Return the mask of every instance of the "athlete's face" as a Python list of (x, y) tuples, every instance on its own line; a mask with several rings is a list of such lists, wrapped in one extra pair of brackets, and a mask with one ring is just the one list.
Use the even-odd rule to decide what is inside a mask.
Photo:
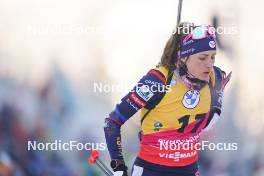
[(209, 81), (209, 75), (210, 71), (213, 67), (215, 62), (215, 59), (216, 51), (211, 50), (213, 51), (206, 51), (195, 54), (190, 56), (186, 63), (188, 71), (191, 74), (200, 80)]

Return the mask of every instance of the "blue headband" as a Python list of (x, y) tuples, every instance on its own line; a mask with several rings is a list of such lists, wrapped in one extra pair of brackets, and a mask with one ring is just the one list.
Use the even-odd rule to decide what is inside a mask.
[(193, 39), (193, 37), (189, 36), (193, 34), (190, 34), (187, 36), (187, 41), (186, 38), (182, 41), (181, 40), (180, 49), (178, 52), (178, 58), (182, 58), (187, 57), (194, 54), (205, 51), (214, 50), (216, 50), (216, 45), (215, 36), (210, 34), (206, 32), (206, 36), (204, 38), (198, 39)]

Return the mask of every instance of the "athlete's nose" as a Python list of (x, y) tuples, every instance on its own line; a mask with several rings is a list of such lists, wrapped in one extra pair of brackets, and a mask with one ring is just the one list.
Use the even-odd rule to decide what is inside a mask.
[(215, 63), (214, 59), (208, 58), (207, 60), (206, 58), (205, 66), (209, 69), (211, 69), (214, 65), (214, 61)]

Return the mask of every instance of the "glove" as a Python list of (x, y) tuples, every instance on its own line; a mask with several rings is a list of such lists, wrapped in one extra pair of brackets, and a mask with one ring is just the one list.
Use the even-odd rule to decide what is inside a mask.
[(220, 116), (222, 108), (222, 102), (224, 91), (224, 89), (226, 85), (229, 81), (231, 77), (232, 72), (229, 73), (227, 77), (226, 75), (227, 74), (223, 71), (219, 69), (220, 75), (221, 73), (221, 78), (216, 80), (216, 84), (215, 85), (213, 94), (212, 109), (214, 111)]
[(114, 172), (114, 175), (112, 176), (128, 176), (127, 173), (127, 171), (123, 172), (125, 171), (118, 171)]
[(210, 115), (208, 121), (203, 131), (207, 132), (213, 129), (215, 125), (220, 118), (220, 116), (222, 108), (222, 101), (223, 97), (224, 89), (226, 85), (229, 81), (231, 77), (232, 72), (229, 73), (227, 77), (225, 73), (225, 72), (219, 69), (216, 71), (219, 71), (220, 75), (220, 80), (219, 77), (216, 81), (215, 87), (214, 88), (212, 102), (212, 106), (210, 112), (209, 111)]
[(128, 176), (127, 172), (127, 168), (124, 162), (124, 160), (118, 159), (113, 159), (110, 164), (112, 169), (113, 169), (114, 173), (114, 176)]

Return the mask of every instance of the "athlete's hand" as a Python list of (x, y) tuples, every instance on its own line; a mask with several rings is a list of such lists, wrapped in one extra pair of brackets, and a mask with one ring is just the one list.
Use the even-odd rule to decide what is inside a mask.
[(114, 176), (128, 176), (127, 172), (127, 168), (125, 164), (124, 160), (117, 159), (113, 159), (110, 164), (112, 169), (113, 169), (114, 173)]
[(220, 71), (221, 73), (221, 78), (216, 80), (216, 84), (214, 90), (216, 91), (214, 91), (212, 108), (220, 115), (222, 108), (222, 103), (224, 92), (225, 87), (230, 80), (232, 72), (230, 72), (226, 77), (226, 73), (224, 71)]
[(215, 81), (215, 85), (212, 96), (213, 96), (212, 101), (212, 107), (209, 113), (210, 113), (209, 119), (207, 124), (203, 130), (203, 131), (207, 131), (205, 132), (212, 130), (217, 122), (220, 118), (220, 116), (222, 108), (222, 102), (224, 91), (224, 89), (226, 85), (229, 81), (231, 77), (232, 72), (231, 72), (226, 76), (225, 72), (221, 70), (218, 67), (218, 74), (220, 74), (221, 75), (217, 77)]
[(114, 172), (114, 175), (112, 176), (128, 176), (126, 171), (118, 171)]

